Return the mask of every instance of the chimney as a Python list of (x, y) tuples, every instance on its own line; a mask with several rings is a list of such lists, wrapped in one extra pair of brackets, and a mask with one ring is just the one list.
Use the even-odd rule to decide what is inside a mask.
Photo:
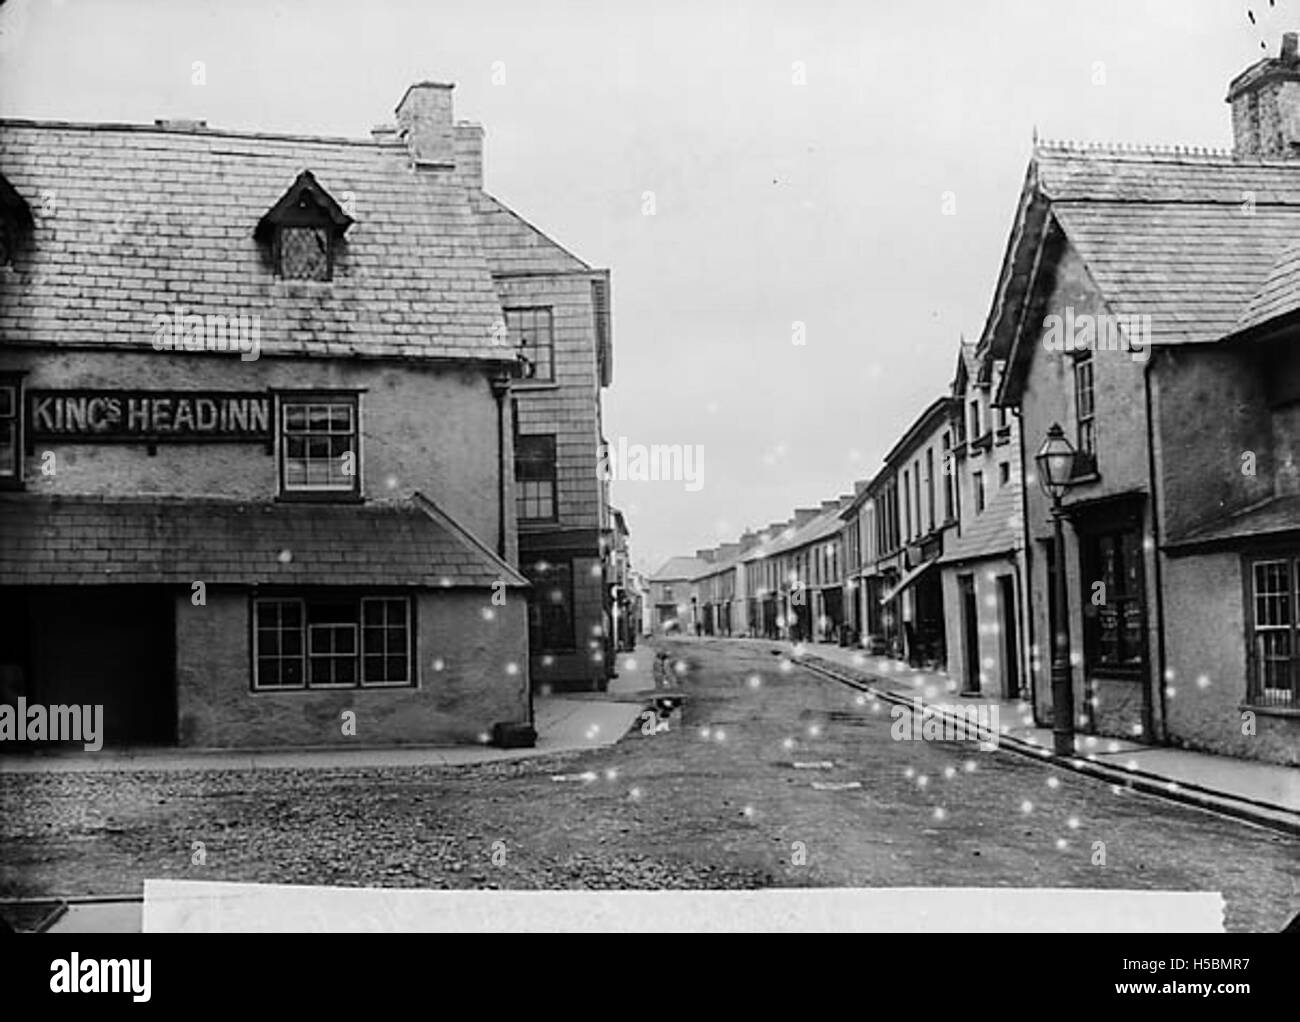
[(456, 143), (452, 98), (453, 85), (433, 82), (420, 82), (409, 87), (396, 109), (398, 126), (414, 163), (418, 166), (450, 168), (455, 165)]
[(1279, 56), (1258, 61), (1230, 82), (1227, 101), (1231, 106), (1235, 155), (1280, 158), (1300, 158), (1300, 34), (1289, 32), (1284, 34)]
[(738, 555), (741, 551), (741, 545), (739, 542), (723, 543), (718, 547), (718, 559), (720, 562), (728, 560)]
[(791, 524), (797, 528), (801, 527), (821, 513), (822, 509), (818, 507), (811, 508), (795, 508), (794, 517)]
[(870, 484), (870, 480), (858, 480), (854, 482), (854, 498), (860, 495), (867, 489)]
[(704, 549), (695, 551), (695, 558), (711, 564), (714, 562), (716, 551), (712, 549)]
[(751, 529), (747, 529), (741, 536), (739, 542), (740, 552), (745, 553), (760, 543), (760, 536)]
[(823, 500), (821, 507), (821, 513), (825, 513), (837, 509), (840, 505), (840, 499), (838, 498), (833, 499)]
[(484, 130), (482, 126), (475, 123), (462, 121), (455, 124), (455, 160), (458, 172), (467, 186), (476, 191), (483, 191), (483, 158)]

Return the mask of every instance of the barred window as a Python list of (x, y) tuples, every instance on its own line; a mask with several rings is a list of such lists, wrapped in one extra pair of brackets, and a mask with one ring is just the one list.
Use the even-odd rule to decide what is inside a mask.
[(358, 456), (357, 401), (355, 394), (344, 397), (285, 398), (281, 400), (281, 430), (282, 492), (288, 494), (351, 495), (360, 493)]
[(322, 599), (292, 597), (255, 599), (254, 690), (354, 687), (410, 686), (413, 680), (413, 649), (410, 601), (404, 597), (343, 597)]
[(531, 521), (554, 521), (557, 516), (556, 483), (556, 448), (554, 435), (519, 435), (516, 444), (516, 490), (517, 518), (520, 522)]
[(1251, 642), (1247, 700), (1250, 704), (1262, 707), (1300, 708), (1300, 649), (1297, 645), (1297, 629), (1300, 625), (1296, 609), (1300, 583), (1300, 559), (1289, 557), (1254, 561), (1250, 566)]
[(304, 280), (329, 281), (332, 276), (330, 244), (330, 231), (324, 226), (285, 226), (277, 228), (278, 267), (280, 276), (287, 280)]

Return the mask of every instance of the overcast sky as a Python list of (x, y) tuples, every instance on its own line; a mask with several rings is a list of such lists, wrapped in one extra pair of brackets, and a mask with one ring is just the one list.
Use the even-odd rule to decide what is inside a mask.
[[(1223, 0), (954, 0), (777, 4), (667, 0), (645, 3), (254, 2), (250, 0), (8, 0), (0, 10), (0, 116), (151, 123), (156, 117), (195, 117), (217, 127), (359, 136), (387, 121), (409, 82), (426, 79), (454, 81), (456, 116), (486, 126), (486, 188), (590, 263), (613, 270), (615, 379), (606, 396), (606, 434), (613, 443), (703, 445), (703, 487), (688, 492), (685, 482), (618, 482), (613, 497), (627, 512), (636, 563), (654, 568), (668, 556), (715, 544), (852, 488), (853, 479), (870, 476), (907, 424), (950, 383), (959, 335), (975, 338), (983, 327), (1035, 128), (1046, 138), (1229, 146), (1226, 82), (1300, 24), (1299, 0), (1249, 4)], [(806, 324), (805, 344), (792, 342), (795, 322)], [(203, 61), (205, 83), (194, 84), (194, 61)], [(955, 215), (943, 214), (945, 192), (953, 193)], [(654, 192), (654, 215), (645, 215), (645, 192)]]

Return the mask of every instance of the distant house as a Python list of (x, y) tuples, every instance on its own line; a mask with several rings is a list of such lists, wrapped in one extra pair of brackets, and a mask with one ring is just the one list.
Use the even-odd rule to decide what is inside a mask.
[(698, 629), (697, 608), (698, 600), (693, 580), (708, 567), (708, 562), (698, 555), (694, 557), (672, 557), (648, 578), (652, 626), (655, 634), (696, 634)]
[[(1033, 455), (1051, 424), (1060, 424), (1076, 449), (1074, 480), (1062, 500), (1067, 521), (1065, 564), (1054, 563), (1049, 502), (1034, 478), (1025, 479), (1032, 687), (1039, 717), (1051, 714), (1051, 623), (1065, 615), (1073, 658), (1074, 714), (1083, 732), (1164, 742), (1278, 763), (1300, 764), (1300, 263), (1300, 138), (1294, 120), (1281, 115), (1300, 98), (1300, 61), (1295, 34), (1287, 34), (1280, 57), (1261, 60), (1235, 79), (1228, 88), (1236, 147), (1232, 153), (1038, 144), (1031, 159), (982, 347), (1008, 364), (995, 400), (1019, 411), (1024, 464), (1030, 477)], [(1051, 580), (1064, 570), (1069, 606), (1053, 606)]]

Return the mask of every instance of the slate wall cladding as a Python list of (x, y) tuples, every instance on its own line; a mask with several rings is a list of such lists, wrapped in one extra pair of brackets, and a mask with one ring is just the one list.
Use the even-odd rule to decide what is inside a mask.
[[(416, 687), (278, 692), (251, 691), (250, 591), (239, 587), (209, 591), (207, 606), (193, 606), (187, 593), (176, 597), (178, 744), (193, 747), (347, 746), (352, 745), (479, 742), (495, 722), (528, 720), (528, 695), (526, 603), (510, 598), (504, 607), (491, 605), (491, 590), (415, 591), (418, 638), (415, 659), (419, 682)], [(356, 712), (356, 736), (343, 735), (342, 712)], [(483, 619), (484, 608), (495, 611), (491, 621)]]

